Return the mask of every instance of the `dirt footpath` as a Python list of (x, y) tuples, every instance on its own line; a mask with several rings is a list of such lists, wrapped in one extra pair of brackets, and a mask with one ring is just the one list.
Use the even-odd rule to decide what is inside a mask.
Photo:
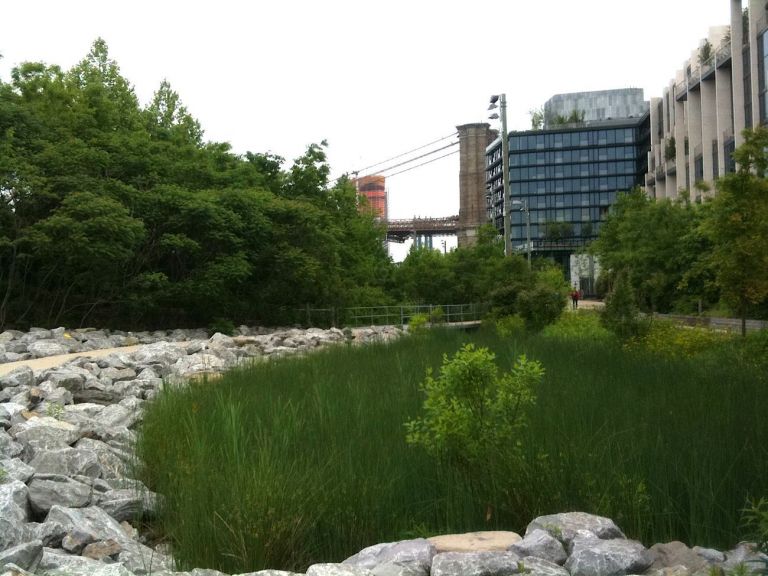
[(132, 353), (143, 345), (134, 345), (122, 347), (96, 350), (33, 359), (8, 363), (4, 363), (0, 364), (0, 376), (4, 375), (19, 367), (27, 366), (31, 368), (35, 371), (43, 370), (61, 365), (74, 358), (82, 357), (95, 358), (106, 356), (113, 353)]

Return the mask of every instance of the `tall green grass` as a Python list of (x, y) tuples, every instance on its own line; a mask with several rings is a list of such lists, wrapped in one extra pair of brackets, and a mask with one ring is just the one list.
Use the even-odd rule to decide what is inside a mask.
[[(748, 499), (768, 495), (768, 383), (762, 373), (746, 365), (726, 364), (714, 356), (705, 361), (663, 358), (625, 350), (608, 338), (586, 339), (568, 331), (524, 339), (502, 339), (492, 332), (441, 332), (363, 348), (340, 347), (305, 358), (263, 363), (231, 373), (219, 381), (166, 389), (147, 412), (138, 447), (145, 482), (167, 497), (161, 527), (183, 567), (208, 566), (230, 573), (272, 568), (303, 570), (312, 562), (337, 561), (373, 543), (443, 532), (501, 528), (521, 531), (534, 515), (579, 509), (612, 517), (630, 535), (649, 543), (678, 539), (692, 544), (727, 547), (740, 540), (740, 511)], [(541, 361), (547, 372), (528, 426), (519, 439), (525, 454), (524, 465), (491, 460), (482, 470), (456, 471), (406, 443), (403, 423), (419, 415), (422, 399), (418, 389), (428, 366), (438, 370), (444, 353), (453, 354), (467, 340), (494, 350), (501, 369), (509, 369), (520, 352)]]

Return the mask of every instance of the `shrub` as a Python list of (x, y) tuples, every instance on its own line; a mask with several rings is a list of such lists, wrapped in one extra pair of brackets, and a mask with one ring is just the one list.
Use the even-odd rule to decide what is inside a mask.
[(506, 339), (515, 337), (523, 334), (525, 330), (525, 324), (523, 319), (518, 314), (513, 316), (504, 316), (493, 321), (493, 327), (497, 334), (502, 338)]
[(654, 320), (644, 333), (630, 343), (631, 348), (637, 347), (645, 349), (661, 356), (677, 358), (690, 358), (700, 354), (713, 351), (722, 344), (731, 339), (729, 335), (706, 328), (683, 326), (678, 325), (671, 321), (665, 320)]
[[(768, 499), (764, 498), (758, 500), (749, 502), (748, 507), (743, 510), (743, 519), (744, 525), (757, 545), (761, 552), (768, 554)], [(756, 573), (760, 574), (768, 574), (768, 561), (763, 560), (764, 567)]]
[(759, 331), (748, 333), (746, 337), (734, 340), (739, 348), (740, 356), (743, 361), (758, 366), (763, 366), (768, 365), (768, 329), (764, 329)]
[(541, 333), (543, 337), (565, 340), (596, 342), (603, 342), (611, 340), (615, 340), (615, 336), (601, 324), (599, 314), (588, 310), (578, 310), (576, 312), (562, 315), (557, 322), (546, 327)]
[(408, 332), (413, 335), (417, 335), (424, 334), (428, 330), (429, 320), (428, 315), (421, 313), (416, 313), (411, 316), (408, 323)]
[(608, 294), (601, 316), (602, 324), (622, 340), (626, 341), (632, 338), (641, 336), (645, 332), (646, 324), (641, 321), (635, 295), (626, 273), (623, 272), (617, 275), (612, 291)]
[(212, 335), (218, 332), (226, 335), (231, 336), (235, 333), (235, 325), (231, 320), (223, 318), (216, 318), (208, 325), (208, 331), (210, 335)]
[(431, 308), (429, 315), (429, 319), (430, 323), (435, 324), (441, 324), (445, 322), (445, 315), (442, 307), (438, 306), (432, 309)]
[(490, 296), (493, 316), (502, 317), (511, 316), (517, 313), (517, 302), (518, 296), (522, 289), (521, 284), (513, 283), (501, 287), (493, 291)]
[(467, 344), (450, 359), (444, 354), (440, 375), (435, 379), (430, 368), (420, 388), (426, 397), (423, 404), (424, 416), (406, 423), (408, 443), (421, 446), (433, 455), (443, 457), (465, 468), (473, 468), (473, 464), (480, 462), (486, 464), (516, 445), (518, 433), (526, 421), (526, 410), (535, 403), (535, 388), (542, 379), (544, 371), (540, 364), (521, 355), (510, 373), (499, 375), (494, 354), (485, 348), (475, 348), (473, 344)]
[(563, 293), (543, 283), (538, 283), (533, 288), (520, 292), (517, 301), (518, 312), (523, 319), (528, 330), (538, 332), (546, 326), (555, 322), (563, 312), (566, 304), (566, 299)]

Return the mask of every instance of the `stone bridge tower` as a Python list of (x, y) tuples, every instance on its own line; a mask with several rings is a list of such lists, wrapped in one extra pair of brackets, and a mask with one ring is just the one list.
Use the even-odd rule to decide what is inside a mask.
[(476, 242), (478, 227), (488, 222), (486, 203), (486, 168), (485, 151), (487, 146), (494, 140), (497, 135), (496, 131), (491, 131), (488, 123), (475, 123), (458, 126), (460, 145), (460, 197), (459, 220), (457, 238), (459, 247), (470, 246)]

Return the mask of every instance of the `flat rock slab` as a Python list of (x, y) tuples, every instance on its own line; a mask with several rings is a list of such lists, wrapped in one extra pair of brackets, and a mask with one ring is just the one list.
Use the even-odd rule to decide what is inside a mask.
[(435, 547), (438, 553), (445, 552), (474, 552), (495, 551), (502, 552), (507, 550), (511, 546), (522, 540), (521, 536), (515, 532), (507, 531), (483, 531), (460, 534), (443, 535), (432, 537), (428, 539)]

